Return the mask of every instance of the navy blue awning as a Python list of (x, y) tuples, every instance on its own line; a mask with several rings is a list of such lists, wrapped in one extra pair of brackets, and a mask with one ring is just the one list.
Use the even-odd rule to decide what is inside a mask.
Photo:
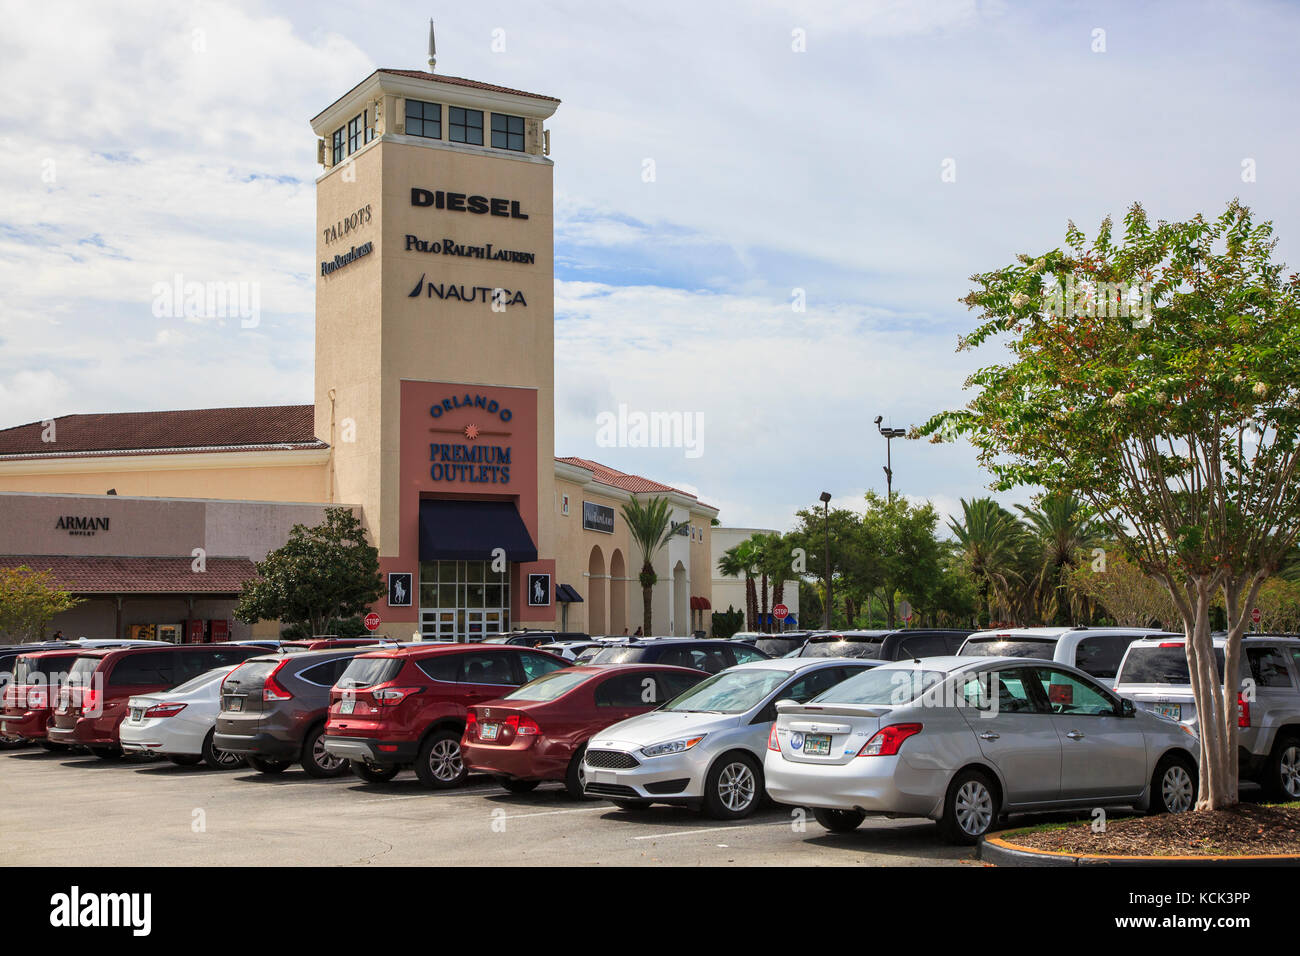
[(537, 549), (513, 501), (420, 500), (420, 560), (491, 560), (496, 549), (504, 549), (508, 562), (530, 562), (538, 560)]
[(567, 584), (558, 584), (555, 589), (557, 602), (564, 603), (583, 603), (583, 599), (573, 587)]

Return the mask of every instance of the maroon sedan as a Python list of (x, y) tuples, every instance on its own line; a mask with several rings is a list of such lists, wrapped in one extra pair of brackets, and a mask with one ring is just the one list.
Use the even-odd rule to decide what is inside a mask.
[(493, 775), (509, 792), (529, 792), (544, 780), (562, 781), (572, 797), (583, 797), (582, 765), (587, 741), (601, 730), (617, 722), (655, 709), (710, 676), (703, 671), (673, 666), (649, 664), (575, 666), (545, 674), (498, 699), (469, 707), (461, 752), (468, 770)]

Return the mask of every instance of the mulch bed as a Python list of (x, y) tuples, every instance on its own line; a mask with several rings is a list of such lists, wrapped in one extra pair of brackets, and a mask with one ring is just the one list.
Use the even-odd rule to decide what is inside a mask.
[(1271, 854), (1300, 854), (1300, 805), (1270, 806), (1243, 803), (1225, 810), (1160, 815), (1111, 821), (1103, 833), (1093, 833), (1089, 823), (1025, 832), (1010, 831), (1004, 838), (1007, 842), (1028, 848), (1084, 855), (1163, 856), (1211, 856)]

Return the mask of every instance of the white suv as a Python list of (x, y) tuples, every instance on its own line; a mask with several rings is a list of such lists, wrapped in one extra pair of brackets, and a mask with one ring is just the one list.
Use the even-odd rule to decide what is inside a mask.
[[(1242, 641), (1238, 728), (1240, 778), (1257, 782), (1273, 797), (1285, 800), (1300, 800), (1300, 639), (1283, 637), (1245, 637)], [(1180, 721), (1195, 730), (1197, 719), (1183, 635), (1139, 640), (1131, 645), (1122, 661), (1114, 690), (1133, 701), (1137, 707)], [(1223, 676), (1225, 637), (1213, 638), (1218, 674)]]
[(1136, 640), (1155, 637), (1182, 637), (1155, 629), (1112, 627), (1093, 628), (1081, 627), (1036, 627), (981, 631), (969, 636), (958, 651), (959, 656), (1001, 656), (1048, 660), (1077, 667), (1103, 682), (1114, 678), (1128, 646)]

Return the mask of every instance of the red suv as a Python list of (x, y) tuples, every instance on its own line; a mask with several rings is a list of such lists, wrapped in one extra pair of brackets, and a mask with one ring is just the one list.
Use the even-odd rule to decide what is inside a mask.
[(512, 645), (443, 644), (430, 646), (406, 646), (363, 653), (353, 659), (331, 691), (324, 748), (333, 755), (348, 759), (355, 774), (371, 782), (391, 780), (401, 769), (412, 766), (424, 785), (442, 789), (462, 784), (467, 773), (459, 750), (469, 706), (498, 698), (508, 690), (570, 664), (556, 655)]
[(173, 688), (211, 669), (226, 666), (232, 668), (250, 657), (265, 653), (265, 649), (257, 646), (228, 644), (136, 647), (80, 652), (69, 670), (67, 683), (60, 692), (58, 704), (47, 727), (47, 737), (52, 743), (88, 747), (93, 754), (104, 759), (114, 759), (121, 756), (118, 732), (131, 696), (155, 693)]
[(46, 727), (54, 708), (60, 686), (76, 659), (86, 653), (73, 647), (63, 650), (50, 650), (21, 655), (16, 659), (12, 681), (4, 690), (3, 709), (0, 719), (0, 736), (9, 739), (20, 739), (36, 742), (48, 750), (65, 750), (64, 746), (50, 742), (46, 737)]
[(511, 793), (529, 792), (544, 780), (560, 780), (574, 799), (583, 798), (583, 760), (588, 740), (599, 731), (620, 721), (652, 710), (682, 694), (710, 675), (704, 671), (667, 665), (633, 664), (576, 666), (546, 674), (494, 701), (470, 707), (461, 749), (467, 769), (492, 774)]

